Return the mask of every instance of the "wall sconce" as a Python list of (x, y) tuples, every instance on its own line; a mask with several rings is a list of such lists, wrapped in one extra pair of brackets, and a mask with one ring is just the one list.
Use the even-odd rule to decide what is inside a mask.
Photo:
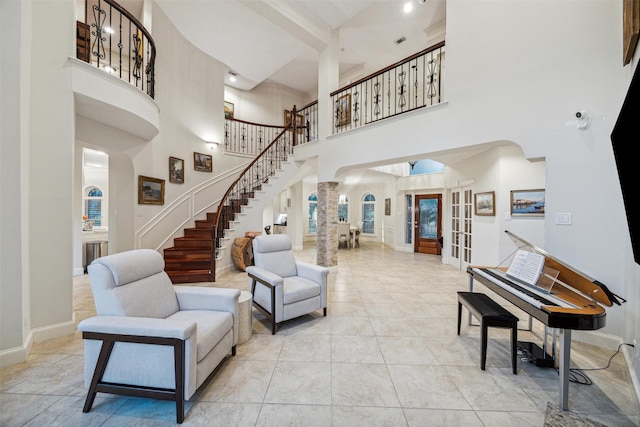
[(236, 78), (237, 74), (235, 72), (229, 71), (229, 75), (230, 75), (229, 79), (231, 82), (235, 82), (236, 80)]
[(408, 162), (411, 168), (411, 170), (413, 170), (415, 166), (418, 162), (419, 161), (417, 161), (413, 160), (415, 161), (410, 161)]

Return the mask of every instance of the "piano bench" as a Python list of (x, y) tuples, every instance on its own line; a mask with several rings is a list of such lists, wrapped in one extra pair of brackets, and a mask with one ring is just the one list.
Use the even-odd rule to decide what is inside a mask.
[(485, 371), (486, 361), (487, 343), (488, 327), (511, 328), (511, 346), (512, 366), (513, 374), (517, 374), (517, 324), (519, 319), (506, 309), (485, 294), (481, 293), (458, 291), (458, 317), (457, 334), (460, 335), (462, 307), (464, 305), (470, 313), (480, 321), (481, 331), (481, 369)]

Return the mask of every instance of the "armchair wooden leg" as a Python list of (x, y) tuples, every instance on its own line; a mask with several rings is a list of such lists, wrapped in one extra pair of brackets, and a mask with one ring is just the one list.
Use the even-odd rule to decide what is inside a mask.
[(327, 315), (327, 309), (325, 306), (323, 309), (323, 314), (325, 318)]
[(98, 384), (101, 382), (104, 374), (115, 342), (113, 341), (103, 341), (90, 386), (87, 395), (83, 409), (84, 414), (90, 411), (96, 397)]
[(184, 393), (184, 379), (185, 375), (184, 352), (184, 341), (180, 341), (174, 345), (174, 356), (175, 378), (175, 389), (176, 411), (176, 415), (177, 423), (180, 424), (184, 421), (184, 410), (185, 406)]

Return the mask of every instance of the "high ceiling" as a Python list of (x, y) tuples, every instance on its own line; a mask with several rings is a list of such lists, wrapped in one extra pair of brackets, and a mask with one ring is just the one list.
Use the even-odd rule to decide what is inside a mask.
[[(183, 35), (201, 50), (225, 64), (230, 71), (237, 74), (237, 81), (233, 83), (225, 79), (225, 85), (248, 91), (263, 82), (277, 83), (307, 94), (315, 94), (317, 86), (319, 53), (327, 47), (333, 33), (338, 35), (340, 73), (353, 72), (366, 75), (409, 56), (433, 44), (435, 39), (444, 35), (445, 0), (171, 0), (155, 0), (159, 6)], [(414, 10), (408, 14), (403, 11), (404, 2), (411, 2)], [(120, 3), (136, 2), (140, 0), (125, 0)], [(396, 44), (403, 36), (407, 41)]]

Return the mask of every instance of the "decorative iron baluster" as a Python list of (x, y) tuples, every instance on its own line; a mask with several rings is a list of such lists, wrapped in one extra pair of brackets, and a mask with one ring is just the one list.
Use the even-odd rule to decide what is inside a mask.
[(142, 55), (143, 49), (142, 39), (139, 35), (136, 27), (136, 33), (132, 36), (133, 44), (133, 49), (132, 51), (134, 60), (133, 71), (132, 75), (136, 81), (136, 86), (141, 77), (142, 77), (141, 72), (143, 57)]
[(377, 82), (373, 85), (374, 93), (373, 98), (374, 108), (373, 115), (375, 116), (376, 120), (381, 113), (380, 101), (381, 97), (380, 91), (381, 87), (380, 81), (375, 81)]
[(263, 141), (263, 131), (261, 128), (258, 132), (258, 152), (260, 152), (262, 151)]
[(365, 93), (364, 100), (365, 98), (364, 107), (365, 115), (364, 119), (364, 123), (367, 123), (368, 111), (368, 86), (365, 82)]
[(388, 81), (387, 92), (387, 97), (388, 101), (387, 104), (388, 112), (387, 116), (389, 116), (392, 114), (391, 113), (390, 109), (393, 104), (391, 101), (391, 75), (390, 71), (387, 75)]
[(246, 144), (246, 134), (247, 130), (245, 125), (242, 125), (241, 130), (241, 139), (240, 148), (243, 149), (245, 148)]
[(418, 105), (418, 77), (417, 64), (411, 67), (414, 71), (414, 107), (415, 109)]
[(433, 58), (427, 62), (429, 73), (427, 76), (427, 83), (428, 87), (427, 96), (430, 100), (431, 99), (437, 96), (436, 84), (436, 80), (437, 71), (436, 73), (437, 59)]
[(404, 70), (398, 74), (398, 106), (400, 109), (402, 111), (406, 105), (405, 94), (405, 83), (406, 73)]
[(117, 44), (119, 51), (119, 77), (122, 78), (122, 53), (124, 46), (122, 42), (122, 14), (120, 14), (119, 25), (119, 37), (118, 46)]
[(225, 122), (224, 141), (225, 149), (227, 150), (229, 149), (230, 139), (230, 127), (228, 122)]
[(106, 58), (104, 43), (107, 39), (103, 36), (105, 32), (104, 27), (104, 22), (106, 18), (106, 12), (97, 4), (92, 7), (93, 12), (94, 22), (90, 25), (96, 29), (91, 33), (94, 37), (92, 45), (92, 55), (96, 57), (97, 65), (99, 68), (100, 60)]
[(357, 126), (359, 119), (359, 92), (357, 89), (353, 94), (353, 100), (354, 98), (353, 105), (353, 110), (354, 118), (353, 116), (354, 127), (358, 127)]

